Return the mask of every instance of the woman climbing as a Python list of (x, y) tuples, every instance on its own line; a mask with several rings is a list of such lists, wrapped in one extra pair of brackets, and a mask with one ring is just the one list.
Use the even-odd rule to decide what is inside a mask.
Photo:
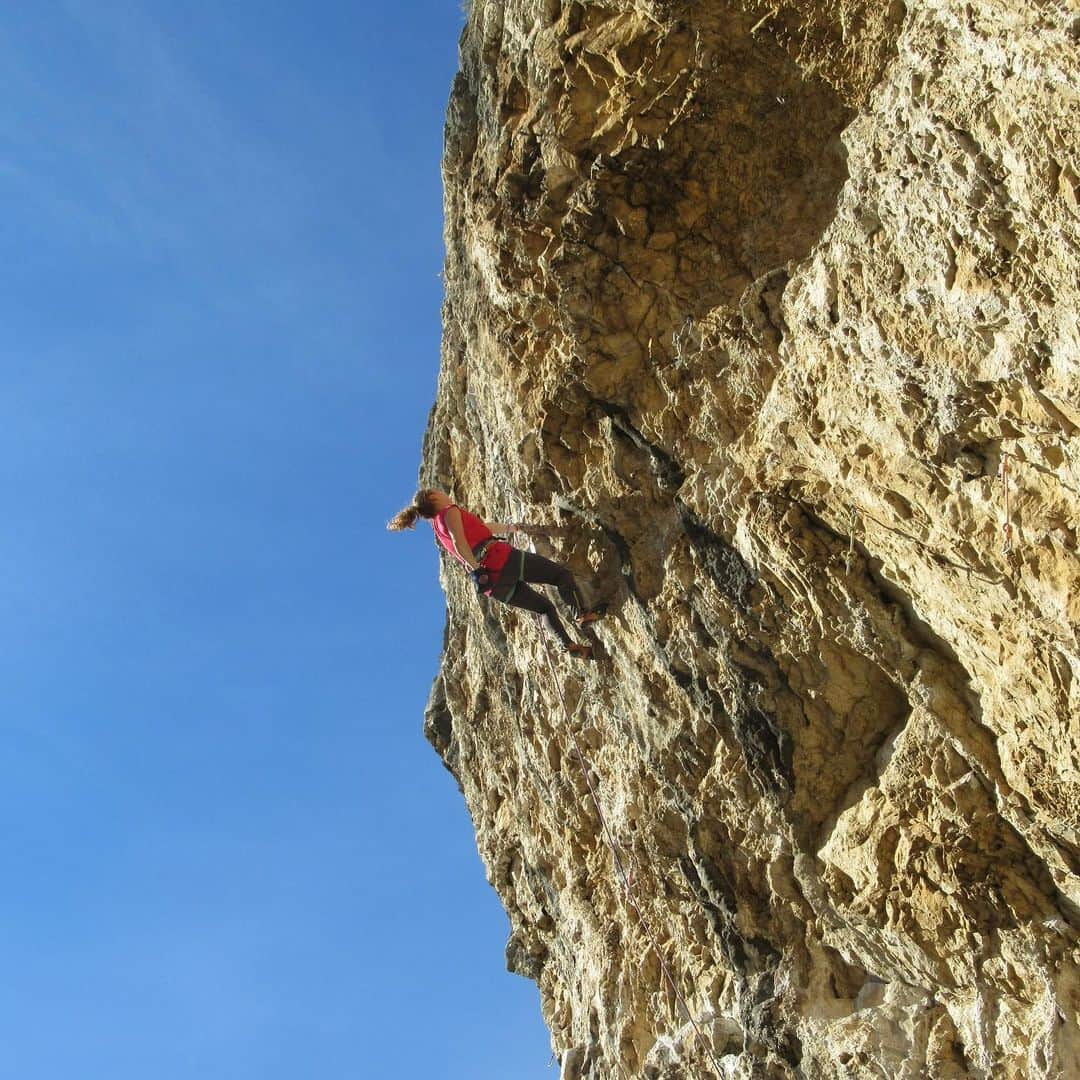
[(567, 633), (550, 599), (531, 588), (530, 584), (554, 585), (581, 627), (600, 618), (600, 611), (587, 608), (569, 570), (539, 555), (514, 548), (494, 534), (528, 530), (520, 525), (496, 524), (488, 525), (468, 511), (459, 507), (442, 491), (421, 488), (416, 494), (412, 504), (398, 513), (387, 525), (391, 532), (414, 528), (418, 516), (431, 522), (437, 542), (470, 571), (479, 592), (496, 600), (540, 615), (547, 628), (572, 656), (591, 660), (592, 646), (573, 642)]

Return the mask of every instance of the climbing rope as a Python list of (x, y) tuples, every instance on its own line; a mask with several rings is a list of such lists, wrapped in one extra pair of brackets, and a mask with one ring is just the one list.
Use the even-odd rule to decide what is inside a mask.
[(556, 688), (577, 758), (605, 837), (611, 852), (617, 874), (623, 886), (627, 900), (634, 912), (658, 960), (664, 976), (677, 1002), (688, 1018), (699, 1041), (705, 1052), (711, 1060), (718, 1079), (722, 1077), (723, 1071), (710, 1043), (706, 1039), (685, 998), (680, 991), (655, 935), (636, 898), (631, 875), (627, 870), (614, 837), (605, 817), (580, 744), (573, 726), (560, 681), (555, 670), (551, 655), (550, 642), (546, 642), (544, 650), (552, 680)]

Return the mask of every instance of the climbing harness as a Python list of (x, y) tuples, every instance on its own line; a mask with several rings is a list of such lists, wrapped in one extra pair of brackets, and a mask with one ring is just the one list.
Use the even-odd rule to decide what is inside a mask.
[[(478, 567), (467, 571), (478, 593), (485, 596), (491, 595), (504, 603), (510, 601), (523, 575), (524, 553), (517, 549), (513, 550), (504, 566), (498, 570), (492, 570), (484, 565), (484, 558), (489, 547), (496, 542), (510, 542), (498, 536), (491, 536), (479, 543), (473, 550), (474, 557), (478, 560)], [(511, 569), (511, 565), (516, 556), (518, 565), (516, 571)]]
[(482, 595), (488, 595), (492, 590), (498, 575), (484, 566), (482, 561), (477, 567), (469, 571), (469, 575), (478, 593)]
[[(491, 594), (495, 599), (508, 604), (512, 599), (524, 576), (524, 551), (515, 548), (497, 577), (495, 587), (491, 590)], [(516, 558), (516, 568), (514, 564)]]
[(633, 873), (628, 871), (604, 814), (579, 741), (573, 727), (563, 691), (552, 661), (550, 642), (545, 642), (544, 650), (552, 680), (557, 690), (562, 709), (580, 767), (613, 859), (617, 874), (624, 889), (627, 901), (633, 910), (659, 963), (664, 976), (677, 1002), (689, 1020), (701, 1045), (712, 1062), (718, 1079), (723, 1076), (723, 1071), (713, 1049), (706, 1039), (684, 996), (680, 991), (655, 935), (636, 898), (632, 881)]

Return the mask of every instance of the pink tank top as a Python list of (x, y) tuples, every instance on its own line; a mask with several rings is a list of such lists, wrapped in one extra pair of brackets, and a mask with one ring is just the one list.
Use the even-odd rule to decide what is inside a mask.
[[(491, 538), (493, 534), (479, 518), (461, 507), (457, 507), (461, 515), (466, 540), (474, 551), (485, 540)], [(512, 546), (503, 541), (496, 541), (488, 545), (481, 560), (484, 567), (490, 571), (497, 572), (501, 570), (507, 561), (512, 550)], [(453, 556), (464, 565), (468, 565), (455, 551), (451, 533), (445, 519), (450, 506), (436, 514), (432, 521), (432, 525), (437, 541)]]

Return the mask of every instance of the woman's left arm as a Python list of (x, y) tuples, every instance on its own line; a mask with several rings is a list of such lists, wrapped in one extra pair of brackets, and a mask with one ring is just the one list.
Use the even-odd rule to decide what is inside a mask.
[(453, 542), (455, 550), (458, 555), (470, 569), (476, 569), (479, 564), (466, 537), (460, 511), (456, 506), (451, 506), (447, 511), (445, 520)]

